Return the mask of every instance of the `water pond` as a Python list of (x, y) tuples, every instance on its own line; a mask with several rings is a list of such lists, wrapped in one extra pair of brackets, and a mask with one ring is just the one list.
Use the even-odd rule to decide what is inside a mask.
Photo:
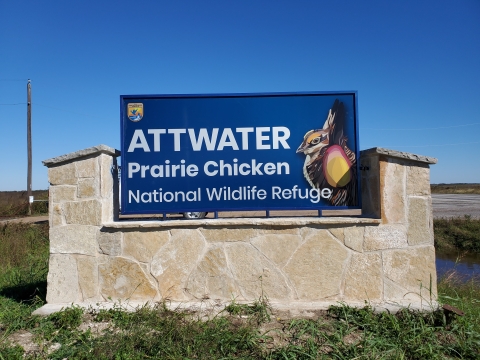
[(480, 278), (480, 254), (470, 254), (466, 255), (457, 253), (459, 252), (441, 253), (437, 252), (436, 257), (436, 261), (437, 275), (438, 279), (445, 275), (448, 271), (454, 270), (466, 281), (474, 277)]

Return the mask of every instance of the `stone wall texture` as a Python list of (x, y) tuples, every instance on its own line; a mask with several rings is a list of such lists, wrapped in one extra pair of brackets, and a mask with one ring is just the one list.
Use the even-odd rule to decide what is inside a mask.
[(363, 218), (317, 218), (209, 219), (186, 221), (118, 221), (116, 157), (119, 152), (102, 145), (97, 147), (45, 161), (49, 169), (50, 195), (50, 261), (47, 296), (48, 303), (134, 301), (159, 301), (165, 299), (184, 302), (199, 302), (209, 299), (221, 301), (252, 301), (264, 296), (277, 303), (290, 304), (301, 302), (362, 302), (407, 304), (436, 300), (435, 254), (433, 245), (432, 216), (428, 160), (377, 151), (366, 151), (361, 155), (362, 205)]

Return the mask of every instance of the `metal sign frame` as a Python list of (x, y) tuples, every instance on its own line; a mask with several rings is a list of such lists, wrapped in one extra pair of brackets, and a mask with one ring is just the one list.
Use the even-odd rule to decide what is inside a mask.
[(356, 91), (338, 92), (255, 93), (241, 94), (124, 95), (120, 96), (121, 148), (121, 214), (155, 214), (198, 211), (301, 210), (361, 209), (360, 175), (359, 168), (358, 96)]

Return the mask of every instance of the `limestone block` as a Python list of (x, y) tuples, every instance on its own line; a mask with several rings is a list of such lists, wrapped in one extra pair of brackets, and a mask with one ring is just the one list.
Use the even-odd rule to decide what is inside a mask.
[(362, 177), (362, 215), (368, 217), (377, 218), (381, 218), (381, 204), (380, 187), (380, 183), (379, 176)]
[(99, 168), (97, 158), (95, 157), (96, 158), (91, 158), (83, 160), (80, 160), (75, 162), (76, 168), (76, 173), (78, 178), (93, 178), (99, 175)]
[(344, 229), (344, 242), (347, 247), (358, 252), (363, 252), (364, 233), (365, 229), (364, 227), (350, 227)]
[(96, 300), (100, 300), (96, 298), (99, 289), (98, 284), (98, 266), (96, 257), (86, 256), (78, 256), (76, 260), (77, 260), (77, 267), (80, 289), (83, 296), (83, 301), (94, 298)]
[(187, 292), (192, 295), (197, 299), (206, 299), (204, 298), (214, 299), (231, 300), (232, 298), (239, 299), (241, 293), (235, 284), (235, 280), (228, 268), (226, 256), (222, 246), (212, 246), (207, 252), (199, 264), (190, 275), (187, 284)]
[(122, 232), (108, 232), (98, 231), (97, 238), (98, 244), (102, 253), (108, 255), (117, 256), (122, 254)]
[(102, 198), (108, 197), (112, 192), (115, 180), (112, 171), (112, 167), (114, 163), (115, 159), (108, 155), (102, 154), (99, 158), (100, 168), (101, 188), (101, 192), (100, 194)]
[(239, 227), (217, 228), (204, 228), (200, 230), (203, 235), (208, 242), (227, 242), (244, 241), (248, 241), (257, 235), (257, 230), (251, 227), (245, 226), (237, 226)]
[(114, 201), (118, 203), (118, 199), (113, 200), (113, 197), (109, 198), (105, 198), (101, 200), (102, 207), (101, 208), (101, 215), (104, 223), (105, 222), (112, 222), (114, 218)]
[[(150, 270), (150, 264), (146, 263), (142, 263), (140, 262), (139, 264), (142, 269), (146, 275), (149, 280), (151, 284), (155, 284), (156, 289), (158, 286), (156, 279), (151, 275)], [(158, 298), (160, 298), (159, 295)]]
[(344, 242), (345, 240), (345, 235), (344, 228), (332, 228), (328, 229), (328, 231), (341, 242)]
[(283, 268), (284, 272), (293, 284), (299, 299), (302, 300), (314, 301), (338, 295), (340, 291), (343, 269), (349, 253), (349, 251), (340, 243), (326, 230), (320, 230), (316, 236), (309, 237), (296, 251), (291, 258), (287, 265)]
[(363, 170), (362, 172), (363, 176), (377, 176), (380, 172), (380, 167), (379, 156), (377, 153), (376, 155), (364, 156), (361, 155), (360, 160), (360, 164), (369, 169), (367, 170)]
[[(427, 198), (428, 213), (429, 219), (429, 224), (430, 234), (432, 234), (432, 238), (434, 233), (433, 224), (433, 211), (432, 198), (433, 197), (429, 196)], [(434, 240), (433, 238), (432, 241)]]
[(50, 251), (52, 254), (59, 253), (71, 253), (95, 256), (98, 252), (96, 237), (97, 227), (95, 226), (81, 225), (65, 225), (51, 228), (49, 233), (50, 241)]
[(408, 245), (433, 244), (433, 237), (430, 231), (430, 207), (429, 209), (427, 198), (410, 197), (409, 200), (408, 223)]
[(123, 256), (130, 256), (141, 262), (150, 262), (159, 249), (166, 244), (169, 239), (169, 233), (166, 231), (156, 231), (142, 232), (137, 231), (133, 232), (124, 232), (123, 249)]
[(188, 277), (200, 258), (202, 257), (206, 247), (206, 243), (203, 237), (198, 231), (186, 229), (172, 231), (170, 241), (162, 247), (154, 256), (151, 263), (151, 274), (157, 279), (160, 292), (163, 298), (167, 298), (173, 300), (186, 300), (188, 298), (184, 291)]
[(382, 268), (382, 261), (380, 253), (361, 254), (353, 253), (345, 275), (344, 295), (346, 300), (352, 300), (359, 301), (363, 300), (372, 301), (381, 301), (383, 293)]
[[(423, 289), (422, 294), (421, 294), (420, 290), (413, 292), (406, 289), (397, 283), (394, 282), (387, 278), (384, 278), (384, 300), (398, 303), (402, 304), (403, 303), (408, 304), (409, 302), (416, 303), (423, 301), (429, 301), (430, 299), (427, 289)], [(424, 297), (422, 300), (422, 296)]]
[(299, 228), (296, 226), (277, 227), (273, 226), (270, 226), (266, 227), (261, 227), (257, 229), (258, 231), (258, 235), (264, 235), (275, 234), (273, 235), (282, 234), (289, 234), (298, 235), (299, 233)]
[(157, 298), (156, 286), (151, 283), (139, 264), (131, 260), (120, 257), (109, 257), (105, 263), (99, 264), (99, 283), (101, 295), (106, 299), (110, 298), (114, 301), (119, 300), (148, 301)]
[(262, 295), (266, 295), (269, 299), (284, 300), (292, 299), (293, 294), (283, 275), (272, 262), (267, 259), (256, 249), (251, 244), (240, 242), (225, 245), (225, 250), (227, 257), (228, 264), (244, 298), (251, 301), (259, 299)]
[(46, 299), (48, 303), (69, 303), (81, 300), (76, 262), (72, 255), (58, 254), (51, 254), (49, 262), (49, 271), (47, 277), (47, 295)]
[(406, 209), (405, 188), (406, 167), (397, 163), (381, 161), (380, 164), (380, 179), (381, 203), (382, 218), (384, 223), (390, 224), (401, 223), (406, 223), (406, 218), (405, 213)]
[(379, 226), (369, 226), (365, 227), (364, 240), (363, 247), (364, 251), (373, 251), (378, 250), (399, 248), (403, 248), (408, 246), (407, 239), (407, 231), (406, 226), (402, 225), (381, 225)]
[(68, 202), (63, 205), (66, 223), (69, 224), (96, 225), (102, 225), (102, 203), (97, 200), (87, 200), (83, 201), (73, 202)]
[(48, 204), (51, 208), (49, 221), (50, 227), (60, 226), (64, 225), (64, 219), (62, 209), (60, 205), (58, 204)]
[(51, 186), (49, 190), (50, 194), (51, 201), (54, 203), (59, 203), (65, 201), (75, 201), (76, 199), (76, 187), (74, 186), (62, 185), (58, 185), (56, 186)]
[(380, 173), (379, 156), (363, 156), (360, 160), (361, 165), (362, 165), (366, 168), (360, 172), (361, 180), (362, 208), (362, 215), (377, 218), (381, 218), (380, 197), (380, 179), (379, 177)]
[(324, 229), (324, 226), (320, 225), (312, 225), (308, 226), (303, 226), (300, 228), (299, 229), (299, 235), (300, 235), (302, 239), (304, 239), (311, 236), (315, 236), (318, 232)]
[(271, 234), (257, 237), (251, 240), (251, 244), (256, 248), (275, 264), (277, 267), (282, 268), (288, 261), (297, 248), (302, 243), (302, 238), (298, 235), (281, 233), (276, 235)]
[(106, 255), (99, 253), (101, 254), (98, 254), (96, 258), (97, 258), (97, 263), (100, 264), (106, 264), (112, 257), (113, 256)]
[(424, 247), (411, 247), (407, 249), (386, 251), (383, 252), (383, 266), (385, 276), (392, 281), (412, 293), (419, 294), (422, 288), (422, 294), (428, 293), (431, 280), (432, 286), (432, 292), (436, 298), (437, 293), (436, 282), (435, 251), (433, 246), (426, 246)]
[(427, 164), (413, 164), (407, 168), (407, 185), (406, 189), (407, 191), (407, 195), (426, 196), (431, 195), (430, 184), (430, 170)]
[(94, 178), (82, 178), (78, 180), (78, 190), (77, 194), (78, 198), (89, 198), (97, 196), (97, 188), (98, 190), (97, 180)]
[(75, 163), (69, 163), (54, 167), (48, 168), (48, 176), (50, 185), (77, 185), (77, 180), (76, 176)]

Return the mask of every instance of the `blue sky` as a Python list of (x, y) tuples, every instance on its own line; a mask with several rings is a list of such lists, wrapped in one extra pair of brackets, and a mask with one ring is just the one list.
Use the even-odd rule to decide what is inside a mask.
[(126, 94), (238, 93), (358, 90), (360, 148), (384, 147), (438, 158), (438, 164), (431, 167), (431, 183), (480, 182), (480, 19), (480, 0), (445, 1), (211, 1), (82, 1), (74, 2), (53, 0), (45, 2), (31, 1), (1, 1), (0, 43), (2, 49), (0, 59), (0, 190), (26, 190), (27, 158), (26, 131), (26, 79), (32, 80), (33, 189), (48, 189), (47, 169), (41, 164), (42, 160), (99, 144), (120, 148), (119, 95)]

